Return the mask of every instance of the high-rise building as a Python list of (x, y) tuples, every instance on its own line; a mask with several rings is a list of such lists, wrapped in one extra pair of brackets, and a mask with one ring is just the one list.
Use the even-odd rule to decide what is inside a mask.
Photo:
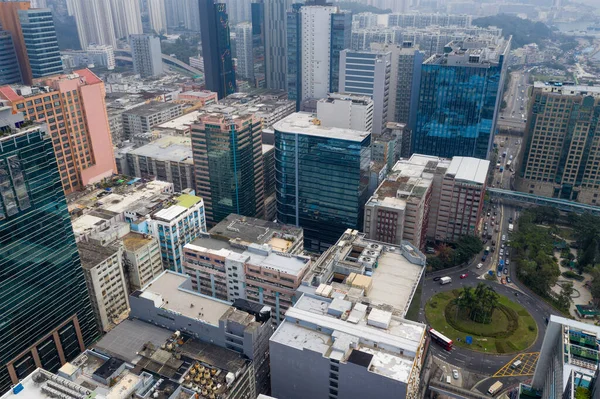
[(43, 125), (34, 124), (25, 126), (22, 113), (14, 113), (10, 107), (1, 107), (0, 112), (0, 131), (5, 132), (0, 139), (0, 194), (2, 205), (0, 209), (0, 306), (4, 309), (0, 326), (0, 391), (4, 392), (40, 366), (54, 373), (66, 362), (72, 360), (99, 336), (86, 286), (62, 186), (51, 135), (46, 132)]
[(89, 44), (97, 44), (110, 45), (116, 48), (115, 25), (113, 21), (113, 16), (111, 8), (110, 0), (97, 0), (93, 1), (83, 0), (67, 0), (67, 6), (69, 14), (75, 18), (80, 42), (82, 49), (86, 50)]
[(264, 214), (264, 185), (261, 132), (263, 126), (261, 120), (253, 113), (243, 110), (231, 112), (226, 106), (212, 106), (204, 108), (196, 123), (191, 126), (192, 143), (197, 193), (205, 200), (207, 224), (214, 225), (232, 213), (261, 218)]
[(349, 93), (358, 95), (369, 96), (373, 99), (374, 105), (373, 128), (373, 133), (378, 134), (382, 132), (388, 120), (390, 97), (391, 73), (391, 52), (363, 51), (359, 52), (350, 50), (343, 50), (340, 55), (340, 68), (339, 91), (342, 93)]
[(244, 22), (235, 26), (237, 66), (236, 70), (238, 78), (241, 78), (253, 81), (254, 79), (253, 50), (253, 45), (252, 24), (249, 22)]
[(600, 395), (600, 388), (598, 384), (598, 373), (600, 353), (600, 328), (594, 325), (553, 315), (549, 318), (539, 357), (530, 386), (521, 385), (520, 389), (521, 397), (527, 397), (543, 399), (559, 398), (572, 399), (581, 397), (596, 398)]
[(259, 0), (251, 4), (252, 41), (252, 59), (254, 83), (255, 87), (260, 88), (266, 88), (266, 63), (265, 56), (266, 46), (265, 42), (266, 38), (265, 23), (265, 15), (264, 0)]
[(167, 25), (165, 4), (165, 0), (147, 0), (147, 5), (150, 29), (157, 34), (167, 33)]
[(401, 45), (396, 45), (373, 43), (371, 45), (371, 50), (382, 51), (387, 51), (391, 52), (391, 71), (390, 100), (388, 114), (388, 121), (391, 121), (406, 124), (410, 129), (414, 129), (414, 125), (416, 122), (416, 114), (418, 102), (421, 68), (424, 58), (424, 54), (410, 42), (406, 42)]
[(27, 10), (31, 7), (29, 1), (12, 1), (10, 2), (0, 2), (0, 23), (1, 29), (10, 33), (18, 62), (20, 69), (21, 81), (27, 84), (31, 84), (32, 80), (31, 68), (28, 60), (26, 48), (18, 14), (18, 10)]
[(485, 43), (472, 39), (448, 44), (446, 53), (442, 55), (433, 55), (422, 64), (420, 90), (416, 125), (412, 135), (412, 152), (443, 157), (465, 156), (486, 159), (493, 143), (493, 136), (496, 128), (498, 111), (502, 100), (503, 85), (507, 67), (506, 58), (510, 50), (510, 40), (502, 40), (495, 48)]
[(111, 9), (114, 26), (115, 35), (117, 39), (127, 39), (128, 36), (132, 34), (139, 34), (143, 33), (140, 5), (139, 0), (111, 0)]
[[(301, 27), (301, 13), (302, 3), (294, 3), (286, 14), (286, 46), (287, 56), (284, 58), (286, 62), (286, 71), (284, 75), (287, 81), (285, 87), (287, 88), (288, 98), (296, 103), (296, 111), (300, 110), (302, 91), (302, 36), (300, 31)], [(267, 71), (268, 77), (274, 73), (270, 71), (272, 67), (272, 62), (267, 62)], [(267, 54), (272, 53), (272, 49), (267, 48)], [(269, 43), (267, 40), (267, 47)]]
[(206, 89), (218, 93), (219, 100), (237, 91), (236, 82), (236, 76), (231, 52), (230, 33), (228, 16), (225, 3), (215, 3), (215, 0), (199, 0), (199, 5), (201, 21), (202, 54), (204, 61), (204, 68)]
[(74, 71), (71, 75), (61, 75), (41, 80), (38, 86), (13, 87), (9, 86), (0, 87), (0, 98), (5, 100), (16, 111), (23, 112), (28, 119), (47, 123), (55, 148), (57, 161), (64, 190), (67, 194), (83, 188), (89, 184), (95, 183), (117, 172), (104, 98), (105, 90), (103, 82), (88, 69)]
[(600, 130), (597, 121), (597, 114), (600, 110), (600, 89), (595, 87), (572, 85), (556, 85), (551, 83), (535, 82), (528, 112), (524, 142), (521, 159), (516, 162), (515, 170), (517, 170), (516, 188), (520, 191), (551, 197), (577, 201), (592, 205), (599, 205), (599, 200), (600, 177), (597, 172), (600, 159), (600, 148), (598, 141)]
[(140, 75), (143, 78), (160, 76), (163, 72), (162, 55), (160, 39), (156, 35), (143, 34), (138, 35), (131, 35), (129, 38), (134, 69), (135, 73)]
[(311, 113), (295, 113), (274, 124), (275, 136), (276, 180), (277, 190), (277, 221), (298, 226), (304, 228), (305, 248), (319, 253), (332, 245), (347, 228), (362, 230), (363, 207), (368, 197), (368, 176), (370, 160), (370, 132), (320, 126)]
[(0, 30), (0, 85), (3, 85), (17, 83), (22, 83), (21, 73), (11, 33), (9, 32)]
[(374, 104), (372, 99), (368, 96), (364, 96), (345, 94), (333, 93), (317, 102), (317, 118), (323, 126), (372, 132), (373, 124)]
[(145, 286), (152, 280), (158, 276), (164, 269), (162, 263), (159, 244), (157, 239), (149, 235), (138, 233), (133, 231), (122, 237), (124, 250), (124, 263), (129, 276), (129, 284), (132, 291), (138, 290)]
[(351, 12), (345, 11), (340, 11), (331, 15), (331, 33), (330, 56), (331, 63), (330, 67), (329, 92), (338, 92), (340, 71), (340, 52), (347, 49), (350, 49), (351, 43), (352, 17)]
[(288, 56), (287, 46), (289, 25), (286, 32), (286, 19), (288, 19), (287, 14), (288, 9), (292, 4), (292, 0), (264, 0), (264, 21), (265, 43), (265, 56), (266, 84), (268, 89), (287, 90)]
[(108, 45), (89, 45), (86, 52), (88, 60), (96, 66), (101, 66), (105, 67), (109, 70), (114, 69), (116, 65), (113, 47)]
[(200, 18), (198, 4), (198, 0), (165, 0), (165, 4), (167, 27), (178, 29), (184, 28), (193, 32), (200, 32)]
[(225, 3), (227, 8), (230, 22), (233, 25), (252, 20), (251, 19), (251, 6), (252, 0), (223, 0), (223, 3)]
[(62, 73), (63, 69), (52, 14), (49, 9), (31, 9), (29, 10), (19, 10), (18, 13), (24, 41), (27, 52), (27, 56), (33, 79)]

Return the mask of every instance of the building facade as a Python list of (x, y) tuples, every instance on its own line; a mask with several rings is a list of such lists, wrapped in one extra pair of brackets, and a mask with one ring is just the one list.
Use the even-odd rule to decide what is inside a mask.
[(129, 38), (133, 63), (135, 73), (140, 75), (142, 78), (155, 77), (163, 74), (162, 54), (160, 40), (157, 36), (140, 34), (141, 35), (131, 35)]
[(155, 237), (137, 232), (131, 232), (123, 236), (123, 256), (124, 266), (129, 278), (129, 286), (132, 291), (138, 290), (145, 286), (160, 274), (164, 270), (162, 262), (159, 243)]
[(350, 50), (343, 50), (340, 55), (340, 68), (339, 91), (342, 93), (347, 93), (372, 97), (374, 104), (373, 127), (373, 133), (378, 134), (382, 132), (388, 120), (388, 116), (390, 100), (391, 70), (391, 52), (358, 52)]
[(140, 5), (139, 1), (133, 0), (111, 0), (111, 10), (113, 18), (115, 35), (117, 39), (123, 39), (127, 40), (128, 36), (134, 34), (143, 34)]
[(0, 25), (4, 31), (9, 32), (12, 38), (14, 49), (20, 70), (21, 81), (26, 84), (32, 84), (32, 75), (27, 54), (27, 50), (25, 44), (22, 30), (20, 24), (20, 20), (18, 12), (29, 10), (30, 6), (30, 2), (26, 1), (16, 1), (12, 2), (0, 2)]
[(28, 119), (47, 123), (49, 133), (52, 137), (62, 182), (66, 194), (79, 190), (89, 184), (97, 182), (116, 173), (117, 169), (114, 160), (113, 150), (104, 97), (105, 91), (103, 82), (87, 68), (68, 75), (61, 75), (41, 80), (38, 86), (13, 88), (9, 86), (0, 87), (0, 97), (8, 102), (15, 111), (23, 112)]
[(497, 47), (492, 48), (474, 39), (458, 42), (453, 42), (448, 45), (448, 52), (443, 55), (433, 55), (422, 64), (420, 91), (416, 125), (412, 137), (412, 152), (449, 158), (456, 156), (472, 157), (486, 159), (491, 148), (496, 128), (498, 112), (502, 99), (503, 85), (507, 69), (506, 58), (510, 50), (510, 40), (501, 42)]
[(152, 128), (182, 115), (183, 113), (181, 104), (175, 103), (152, 102), (126, 111), (122, 114), (123, 122), (123, 133), (125, 139), (132, 139), (136, 135), (151, 132)]
[(165, 4), (165, 0), (147, 0), (147, 5), (149, 24), (150, 29), (156, 34), (162, 34), (167, 32), (167, 25)]
[(63, 70), (52, 13), (49, 9), (32, 9), (28, 10), (19, 10), (18, 14), (24, 42), (26, 48), (29, 65), (33, 79), (54, 75), (61, 74)]
[(254, 83), (255, 87), (260, 88), (267, 88), (266, 77), (266, 41), (265, 18), (265, 5), (263, 0), (252, 2), (251, 7), (252, 44), (252, 59)]
[(114, 53), (114, 49), (108, 45), (89, 45), (86, 52), (89, 61), (91, 61), (94, 65), (106, 67), (108, 70), (112, 70), (116, 65)]
[(117, 48), (116, 44), (115, 25), (113, 21), (113, 16), (111, 8), (110, 0), (99, 0), (92, 2), (85, 0), (67, 0), (67, 7), (69, 15), (74, 17), (77, 28), (79, 38), (82, 50), (86, 50), (89, 44), (111, 45), (113, 48)]
[(191, 127), (193, 152), (197, 192), (204, 200), (206, 208), (206, 216), (208, 225), (214, 225), (231, 213), (255, 217), (264, 217), (264, 183), (261, 136), (262, 122), (253, 114), (246, 111), (235, 112), (231, 114), (224, 110), (212, 113), (210, 109), (204, 114), (199, 116), (198, 122)]
[(0, 85), (5, 85), (9, 84), (22, 83), (22, 79), (18, 60), (16, 54), (12, 36), (10, 32), (0, 30)]
[(5, 132), (0, 140), (1, 200), (0, 213), (0, 268), (2, 275), (0, 282), (0, 303), (2, 307), (11, 311), (2, 313), (4, 322), (0, 324), (0, 391), (4, 392), (38, 367), (43, 367), (55, 373), (66, 361), (72, 360), (98, 337), (98, 330), (87, 290), (62, 186), (51, 137), (43, 126), (35, 124), (25, 127), (22, 114), (12, 112), (11, 107), (1, 107), (0, 111), (1, 131)]
[(336, 242), (341, 233), (347, 229), (362, 229), (362, 216), (364, 204), (368, 198), (368, 171), (370, 160), (370, 144), (371, 136), (369, 132), (318, 126), (310, 113), (295, 113), (274, 124), (275, 144), (277, 204), (277, 221), (302, 227), (304, 231), (306, 248), (318, 252), (323, 251)]
[(370, 97), (365, 96), (334, 93), (317, 102), (317, 118), (323, 126), (330, 127), (335, 127), (356, 130), (372, 132), (373, 128), (374, 106), (374, 102)]
[(253, 43), (252, 24), (249, 22), (244, 22), (235, 26), (237, 67), (236, 70), (238, 77), (252, 81), (254, 80), (253, 49)]
[(331, 33), (330, 56), (331, 63), (330, 67), (329, 90), (330, 93), (338, 91), (340, 72), (340, 52), (350, 48), (351, 42), (352, 18), (352, 13), (347, 11), (339, 11), (331, 15)]
[(201, 22), (200, 22), (202, 42), (202, 53), (204, 61), (204, 68), (206, 89), (218, 93), (219, 100), (237, 91), (236, 82), (236, 77), (231, 50), (229, 22), (226, 6), (224, 3), (215, 3), (214, 0), (199, 0), (200, 14)]
[(533, 194), (576, 201), (592, 205), (600, 203), (598, 191), (600, 187), (600, 177), (597, 172), (597, 162), (600, 162), (600, 148), (597, 143), (600, 132), (597, 115), (600, 110), (600, 92), (597, 88), (585, 86), (558, 85), (535, 82), (528, 111), (524, 142), (525, 147), (515, 168), (517, 172), (516, 189)]
[(289, 60), (287, 58), (287, 45), (289, 28), (286, 23), (288, 7), (293, 3), (289, 0), (264, 0), (264, 18), (265, 40), (265, 62), (266, 84), (267, 88), (277, 90), (286, 90), (287, 86), (287, 73)]

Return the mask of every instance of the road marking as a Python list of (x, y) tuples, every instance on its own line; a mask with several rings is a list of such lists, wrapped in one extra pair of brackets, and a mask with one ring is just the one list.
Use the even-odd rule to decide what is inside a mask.
[[(539, 352), (534, 352), (530, 353), (523, 353), (519, 354), (499, 369), (492, 377), (505, 377), (512, 376), (510, 377), (523, 376), (529, 376), (533, 375), (536, 367), (539, 356)], [(522, 363), (520, 367), (516, 369), (512, 369), (511, 365), (519, 359)]]

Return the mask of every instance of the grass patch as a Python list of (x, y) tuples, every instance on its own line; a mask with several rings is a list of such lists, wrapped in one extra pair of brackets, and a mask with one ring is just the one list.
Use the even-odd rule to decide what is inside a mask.
[[(461, 319), (458, 327), (454, 322), (449, 323), (446, 317), (446, 308), (453, 308), (451, 301), (455, 299), (456, 293), (443, 292), (432, 297), (425, 306), (425, 312), (428, 323), (434, 328), (454, 341), (455, 346), (469, 349), (481, 352), (503, 354), (523, 351), (531, 345), (536, 339), (538, 330), (534, 319), (522, 306), (509, 300), (507, 297), (500, 295), (499, 302), (503, 309), (494, 311), (493, 322), (489, 324), (483, 324)], [(473, 342), (470, 346), (464, 342), (467, 335), (473, 336)], [(510, 319), (517, 317), (517, 325), (509, 328)], [(511, 335), (503, 336), (502, 331), (515, 330)]]
[(415, 291), (415, 293), (413, 299), (409, 308), (407, 312), (406, 316), (407, 320), (418, 321), (418, 315), (420, 308), (421, 299), (422, 293), (422, 284), (420, 284)]

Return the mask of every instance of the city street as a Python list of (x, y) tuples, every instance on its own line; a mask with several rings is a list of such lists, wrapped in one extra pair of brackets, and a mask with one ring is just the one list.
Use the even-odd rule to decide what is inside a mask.
[(504, 96), (507, 105), (504, 110), (500, 112), (500, 116), (498, 122), (499, 128), (506, 128), (520, 131), (524, 130), (527, 111), (528, 90), (529, 86), (528, 82), (529, 76), (528, 71), (515, 71), (511, 73), (511, 80), (508, 88)]

